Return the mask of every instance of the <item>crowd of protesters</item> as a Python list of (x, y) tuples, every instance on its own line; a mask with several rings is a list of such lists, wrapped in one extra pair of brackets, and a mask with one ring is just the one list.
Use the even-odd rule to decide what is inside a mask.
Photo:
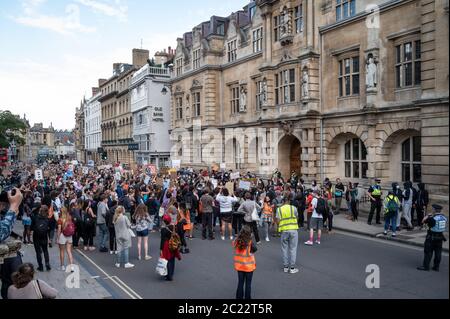
[[(168, 261), (166, 280), (173, 280), (176, 259), (181, 259), (181, 254), (190, 253), (187, 242), (194, 237), (194, 230), (199, 229), (203, 240), (231, 240), (236, 248), (235, 267), (239, 274), (238, 298), (249, 297), (251, 288), (251, 274), (256, 268), (254, 254), (261, 243), (261, 238), (268, 242), (277, 237), (281, 237), (283, 255), (284, 271), (293, 274), (297, 273), (296, 258), (298, 235), (298, 229), (303, 228), (311, 233), (306, 245), (321, 244), (322, 231), (333, 233), (333, 217), (346, 210), (348, 219), (358, 222), (360, 198), (365, 195), (358, 184), (349, 182), (346, 186), (339, 178), (334, 183), (327, 179), (320, 183), (314, 181), (307, 187), (304, 181), (294, 173), (285, 180), (277, 169), (271, 179), (263, 180), (249, 173), (232, 180), (232, 171), (216, 171), (184, 169), (151, 175), (146, 167), (133, 171), (125, 171), (120, 167), (107, 166), (87, 169), (67, 162), (33, 167), (21, 166), (2, 179), (6, 184), (21, 171), (21, 180), (15, 183), (24, 195), (19, 214), (24, 226), (23, 244), (34, 245), (38, 271), (51, 271), (48, 249), (57, 244), (60, 252), (59, 269), (65, 271), (67, 266), (72, 272), (74, 263), (72, 252), (74, 248), (87, 252), (96, 250), (115, 255), (115, 267), (133, 268), (129, 255), (133, 237), (137, 237), (138, 259), (150, 260), (149, 233), (160, 231), (161, 236), (160, 251), (153, 256), (163, 257)], [(419, 184), (417, 189), (409, 182), (404, 184), (404, 191), (396, 183), (386, 196), (383, 212), (386, 216), (385, 232), (392, 230), (394, 236), (399, 229), (401, 218), (405, 218), (407, 229), (413, 229), (413, 211), (417, 214), (416, 226), (421, 227), (424, 214), (429, 203), (428, 194), (424, 184)], [(371, 201), (369, 225), (376, 210), (376, 223), (381, 223), (379, 204), (382, 194), (377, 185), (371, 186), (367, 193)], [(37, 180), (33, 173), (36, 168), (42, 169), (44, 176), (42, 180)], [(22, 271), (32, 280), (33, 268), (28, 265)], [(50, 288), (45, 287), (45, 293), (54, 294)], [(394, 206), (396, 211), (394, 215), (388, 213)]]

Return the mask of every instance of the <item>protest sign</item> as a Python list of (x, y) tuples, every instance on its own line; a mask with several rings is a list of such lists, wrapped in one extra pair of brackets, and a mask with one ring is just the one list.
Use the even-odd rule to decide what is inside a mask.
[(251, 182), (245, 181), (240, 181), (239, 186), (240, 189), (243, 189), (249, 191), (251, 188)]
[(181, 168), (181, 160), (172, 160), (172, 168), (179, 169)]
[(150, 171), (150, 172), (152, 175), (156, 175), (157, 173), (157, 169), (155, 165), (148, 165), (148, 167)]
[(43, 174), (42, 170), (38, 169), (39, 170), (35, 170), (35, 179), (39, 181), (39, 180), (43, 180), (44, 178), (43, 179)]
[(151, 179), (150, 176), (146, 175), (144, 182), (147, 186), (149, 184)]
[(89, 168), (87, 167), (83, 167), (83, 173), (84, 175), (88, 175), (89, 173)]
[(234, 172), (236, 173), (231, 173), (230, 175), (230, 179), (233, 180), (239, 179), (240, 177), (240, 172)]
[(212, 179), (210, 180), (215, 190), (218, 186), (218, 181), (216, 179)]
[(225, 186), (228, 190), (230, 194), (233, 194), (234, 192), (234, 183), (232, 182), (227, 182)]
[(220, 165), (220, 169), (225, 170), (226, 168), (226, 163), (221, 163)]

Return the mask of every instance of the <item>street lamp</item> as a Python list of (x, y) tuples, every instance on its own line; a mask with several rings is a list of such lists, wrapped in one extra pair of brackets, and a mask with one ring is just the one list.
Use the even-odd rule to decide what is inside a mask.
[(168, 92), (169, 91), (167, 86), (165, 84), (161, 92), (163, 96), (166, 96)]

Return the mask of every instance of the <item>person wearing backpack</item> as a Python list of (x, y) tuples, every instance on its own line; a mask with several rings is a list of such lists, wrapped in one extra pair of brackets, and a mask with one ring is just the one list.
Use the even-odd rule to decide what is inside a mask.
[(310, 228), (310, 236), (309, 240), (304, 245), (313, 246), (314, 244), (314, 230), (318, 231), (318, 236), (315, 244), (321, 245), (321, 239), (323, 224), (323, 217), (326, 213), (326, 209), (327, 203), (325, 199), (319, 196), (319, 191), (314, 189), (313, 194), (313, 198), (311, 202), (312, 210), (313, 210), (311, 219)]
[(60, 263), (61, 265), (59, 270), (66, 271), (65, 262), (65, 250), (68, 256), (69, 262), (71, 268), (71, 272), (74, 272), (74, 266), (72, 251), (72, 247), (73, 241), (72, 237), (75, 233), (75, 224), (72, 220), (71, 216), (65, 206), (60, 209), (61, 215), (58, 220), (57, 235), (60, 253)]
[(33, 210), (32, 221), (31, 229), (33, 233), (33, 242), (36, 254), (38, 266), (37, 271), (44, 271), (42, 260), (42, 252), (44, 255), (45, 263), (47, 272), (51, 270), (48, 249), (48, 234), (49, 226), (48, 213), (49, 209), (46, 205), (41, 206), (39, 205)]
[(417, 270), (424, 271), (430, 271), (430, 265), (434, 252), (434, 264), (432, 270), (438, 272), (439, 270), (441, 259), (443, 242), (447, 241), (443, 233), (447, 230), (447, 218), (442, 212), (443, 207), (435, 203), (432, 207), (434, 212), (423, 219), (422, 223), (428, 225), (428, 230), (426, 238), (424, 245), (424, 258), (422, 266), (417, 268)]
[(400, 202), (398, 198), (394, 195), (393, 191), (390, 191), (385, 199), (384, 203), (385, 213), (385, 219), (384, 236), (388, 235), (389, 227), (391, 227), (393, 234), (392, 232), (392, 237), (396, 237), (396, 225), (397, 217), (400, 206)]
[(160, 256), (168, 261), (167, 266), (168, 272), (166, 278), (167, 281), (173, 281), (173, 279), (175, 268), (175, 258), (181, 261), (180, 249), (181, 245), (181, 241), (179, 236), (176, 232), (175, 227), (172, 223), (171, 217), (168, 215), (164, 215), (163, 220), (164, 226), (161, 230)]

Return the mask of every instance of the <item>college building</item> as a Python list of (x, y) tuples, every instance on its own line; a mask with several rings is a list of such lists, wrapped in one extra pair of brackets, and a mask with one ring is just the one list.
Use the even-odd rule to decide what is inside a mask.
[(208, 167), (213, 163), (226, 163), (228, 169), (257, 172), (269, 176), (277, 167), (287, 179), (294, 170), (307, 181), (339, 178), (368, 186), (376, 178), (381, 178), (386, 188), (393, 182), (424, 182), (435, 200), (448, 204), (449, 139), (448, 130), (448, 85), (448, 0), (256, 0), (227, 17), (214, 16), (198, 25), (178, 39), (171, 80), (171, 119), (172, 159), (180, 159), (183, 166)]

